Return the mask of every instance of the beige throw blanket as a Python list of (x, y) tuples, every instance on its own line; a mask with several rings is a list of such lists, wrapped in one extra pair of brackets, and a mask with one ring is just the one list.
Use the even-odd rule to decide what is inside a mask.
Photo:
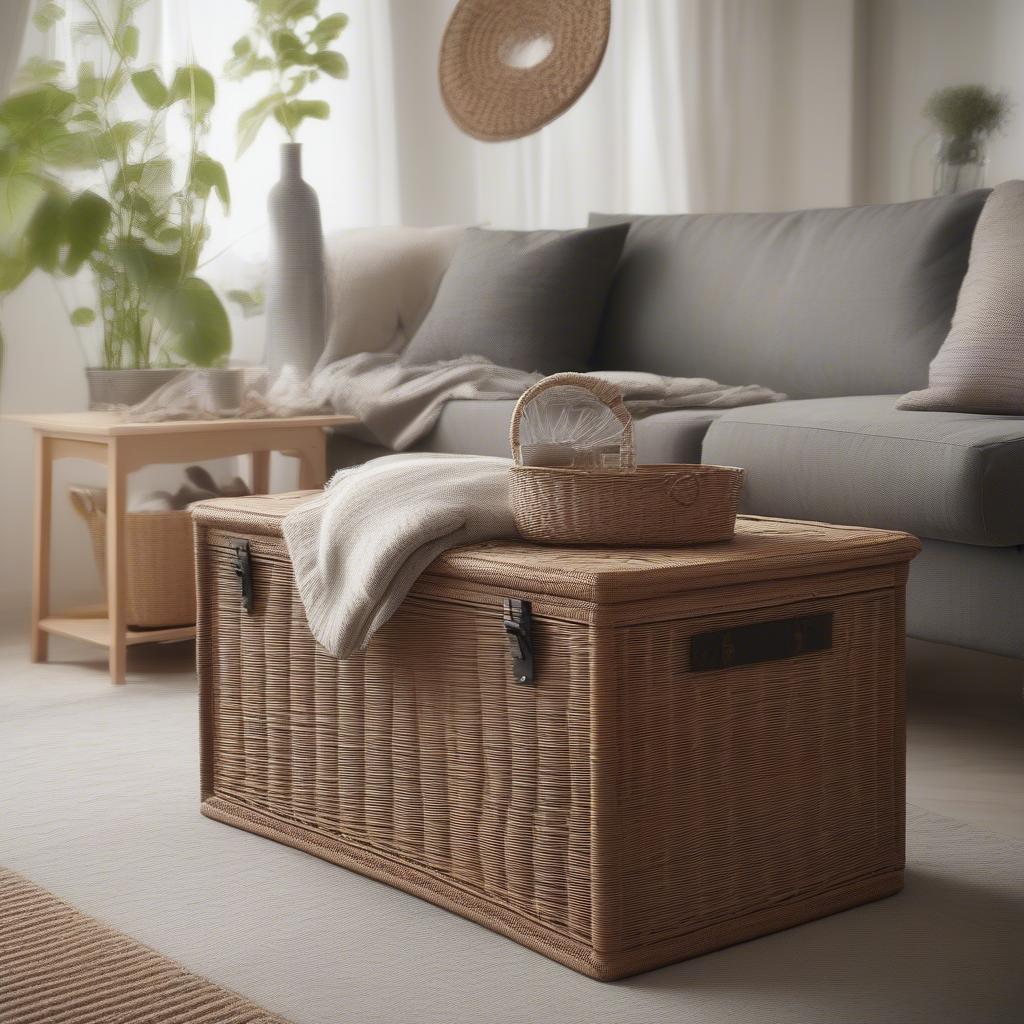
[[(340, 359), (303, 380), (284, 374), (267, 388), (265, 379), (253, 377), (238, 409), (229, 410), (218, 404), (201, 371), (181, 374), (128, 413), (132, 420), (203, 419), (233, 415), (258, 418), (292, 416), (331, 412), (356, 416), (359, 422), (343, 431), (358, 439), (397, 451), (407, 450), (434, 428), (448, 399), (514, 400), (539, 379), (539, 375), (496, 365), (477, 355), (421, 366), (404, 363), (397, 353), (360, 353)], [(602, 371), (596, 375), (617, 385), (635, 418), (666, 409), (695, 408), (727, 408), (782, 400), (785, 396), (758, 385), (728, 386), (703, 378), (675, 378), (646, 373)]]
[[(508, 459), (459, 455), (401, 454), (382, 458), (336, 473), (324, 493), (290, 513), (284, 523), (284, 532), (310, 628), (321, 645), (338, 657), (346, 657), (365, 647), (375, 631), (392, 616), (422, 571), (443, 551), (459, 545), (516, 534), (508, 496)], [(325, 406), (358, 416), (357, 437), (396, 449), (406, 449), (432, 429), (448, 399), (515, 399), (539, 376), (498, 366), (474, 356), (424, 367), (409, 366), (387, 353), (365, 353), (334, 362), (304, 386), (281, 383), (267, 396), (274, 408), (297, 413)], [(600, 372), (599, 377), (617, 384), (634, 416), (672, 408), (725, 408), (778, 400), (785, 396), (757, 386), (729, 387), (706, 379), (668, 378), (646, 373)]]
[(389, 456), (337, 473), (323, 493), (289, 513), (284, 522), (284, 534), (310, 629), (321, 645), (337, 657), (345, 658), (365, 647), (376, 630), (391, 618), (421, 573), (439, 554), (451, 547), (516, 534), (508, 494), (510, 460), (486, 457), (412, 453)]

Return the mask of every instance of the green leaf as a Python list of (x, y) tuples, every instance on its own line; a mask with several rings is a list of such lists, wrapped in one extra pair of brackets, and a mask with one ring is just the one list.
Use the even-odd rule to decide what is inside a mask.
[(173, 347), (177, 354), (191, 364), (198, 366), (212, 366), (222, 362), (231, 352), (231, 328), (227, 313), (220, 299), (209, 285), (199, 277), (189, 277), (163, 299), (157, 306), (157, 315), (175, 335)]
[(173, 162), (167, 158), (155, 158), (141, 163), (134, 163), (126, 165), (115, 174), (111, 182), (111, 191), (118, 197), (141, 194), (150, 207), (166, 201), (173, 191)]
[(32, 18), (33, 23), (39, 31), (44, 32), (50, 29), (54, 24), (65, 16), (65, 11), (59, 3), (53, 2), (45, 2), (38, 6)]
[(261, 0), (260, 5), (261, 12), (269, 12), (286, 21), (297, 21), (305, 17), (315, 15), (320, 0)]
[(71, 323), (76, 326), (86, 326), (94, 322), (96, 318), (96, 312), (91, 308), (82, 306), (75, 309), (70, 315)]
[(80, 101), (87, 103), (95, 99), (99, 91), (99, 80), (96, 75), (94, 61), (82, 61), (78, 67), (77, 82), (78, 97)]
[(346, 58), (338, 52), (324, 50), (315, 55), (314, 60), (317, 66), (326, 74), (337, 79), (344, 79), (348, 77), (349, 68)]
[(215, 104), (216, 94), (215, 82), (209, 71), (197, 65), (188, 65), (177, 69), (171, 86), (169, 104), (182, 100), (191, 105), (197, 118), (204, 118)]
[(242, 58), (233, 58), (226, 63), (225, 70), (227, 77), (233, 80), (241, 80), (256, 72), (274, 70), (274, 61), (268, 56), (259, 56), (254, 52)]
[(67, 235), (69, 247), (64, 263), (64, 272), (74, 275), (99, 247), (112, 221), (113, 211), (109, 202), (92, 191), (87, 190), (76, 196), (67, 209)]
[(95, 168), (100, 164), (95, 135), (87, 131), (62, 131), (38, 147), (45, 164), (58, 168)]
[(162, 295), (174, 289), (179, 284), (181, 277), (181, 264), (177, 255), (155, 252), (147, 247), (138, 239), (123, 240), (115, 246), (113, 253), (115, 260), (122, 265), (130, 280), (140, 288), (155, 295)]
[(144, 134), (146, 127), (142, 122), (134, 121), (117, 122), (101, 137), (103, 141), (101, 151), (106, 158), (110, 159), (119, 157), (126, 162), (129, 148), (132, 142)]
[(237, 128), (237, 154), (238, 158), (252, 145), (269, 115), (285, 102), (284, 96), (280, 92), (275, 92), (261, 100), (245, 111), (239, 117)]
[(204, 198), (209, 195), (211, 189), (215, 191), (226, 212), (230, 203), (229, 185), (225, 168), (221, 163), (204, 154), (198, 154), (193, 162), (191, 185), (196, 194)]
[(323, 18), (313, 29), (310, 33), (310, 41), (319, 47), (323, 47), (334, 41), (348, 25), (348, 16), (342, 13), (336, 13)]
[(271, 43), (276, 53), (282, 56), (287, 56), (297, 52), (304, 53), (304, 48), (302, 43), (294, 32), (287, 30), (279, 30), (272, 33), (271, 38)]
[(147, 106), (155, 110), (163, 108), (168, 103), (168, 91), (157, 72), (153, 68), (133, 73), (131, 79), (136, 92)]
[(251, 290), (232, 289), (227, 292), (228, 299), (238, 305), (241, 309), (243, 315), (246, 319), (263, 314), (265, 307), (265, 297), (261, 288), (255, 288)]
[(299, 72), (290, 80), (288, 88), (285, 95), (290, 98), (297, 96), (310, 82), (311, 77), (309, 72)]
[(48, 60), (37, 57), (32, 57), (21, 67), (16, 78), (16, 85), (26, 87), (39, 84), (54, 83), (64, 73), (65, 67), (64, 62), (57, 60)]
[(56, 271), (60, 249), (65, 241), (65, 222), (69, 203), (67, 196), (53, 189), (44, 198), (37, 207), (27, 229), (27, 241), (29, 258), (35, 265), (48, 272)]
[(11, 95), (0, 105), (0, 122), (12, 128), (35, 127), (43, 120), (61, 117), (75, 101), (74, 94), (50, 84), (35, 89)]
[(295, 132), (303, 120), (310, 118), (325, 120), (329, 117), (330, 111), (329, 104), (321, 100), (291, 100), (281, 105), (274, 110), (274, 117), (291, 135)]
[(10, 244), (9, 240), (16, 239), (22, 233), (46, 195), (46, 189), (36, 175), (24, 173), (0, 175), (0, 243)]
[(120, 94), (129, 80), (129, 74), (127, 69), (123, 64), (116, 68), (112, 74), (102, 80), (101, 90), (108, 104)]
[(253, 52), (253, 45), (249, 36), (242, 36), (233, 44), (232, 51), (236, 58), (242, 58), (247, 56)]
[(69, 118), (69, 123), (90, 128), (98, 131), (101, 127), (101, 123), (99, 118), (95, 111), (88, 109), (84, 109), (78, 111)]
[(132, 59), (138, 56), (140, 35), (138, 27), (130, 23), (124, 27), (119, 39), (119, 45), (121, 50), (126, 57)]

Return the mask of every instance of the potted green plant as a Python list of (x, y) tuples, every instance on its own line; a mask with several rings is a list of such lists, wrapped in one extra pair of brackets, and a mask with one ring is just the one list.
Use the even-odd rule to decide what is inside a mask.
[[(98, 362), (87, 368), (91, 404), (134, 404), (184, 367), (223, 367), (231, 350), (230, 322), (220, 298), (198, 272), (202, 248), (208, 236), (207, 207), (213, 194), (226, 210), (230, 192), (225, 168), (203, 150), (216, 95), (213, 76), (195, 63), (178, 67), (166, 81), (155, 68), (138, 66), (139, 30), (133, 16), (149, 0), (82, 0), (89, 17), (72, 27), (74, 35), (101, 44), (102, 60), (82, 60), (73, 71), (59, 61), (33, 59), (21, 70), (19, 90), (0, 104), (0, 295), (13, 289), (37, 268), (59, 279), (90, 273), (95, 301), (67, 309), (88, 353), (90, 339), (98, 350)], [(176, 163), (169, 154), (165, 130), (170, 111), (181, 113), (189, 137), (186, 158)], [(44, 31), (65, 15), (60, 4), (48, 2), (36, 9), (35, 24)], [(133, 119), (123, 113), (134, 105), (142, 115)]]
[(331, 110), (327, 101), (303, 97), (306, 92), (323, 75), (340, 80), (348, 76), (347, 59), (331, 46), (347, 25), (347, 16), (341, 13), (320, 17), (318, 0), (248, 0), (254, 12), (250, 30), (237, 40), (225, 71), (234, 80), (260, 76), (267, 80), (267, 94), (240, 115), (238, 126), (238, 156), (247, 150), (266, 123), (273, 121), (284, 131), (287, 141), (281, 146), (281, 177), (269, 195), (268, 208), (272, 238), (266, 289), (267, 361), (273, 374), (287, 367), (303, 377), (310, 372), (323, 349), (325, 320), (323, 243), (319, 204), (315, 191), (303, 180), (298, 130), (305, 119), (328, 119)]
[(932, 94), (926, 104), (924, 112), (940, 135), (936, 154), (934, 180), (934, 195), (944, 195), (983, 186), (987, 162), (986, 145), (991, 136), (1005, 127), (1010, 117), (1010, 104), (1007, 94), (971, 84), (943, 88)]

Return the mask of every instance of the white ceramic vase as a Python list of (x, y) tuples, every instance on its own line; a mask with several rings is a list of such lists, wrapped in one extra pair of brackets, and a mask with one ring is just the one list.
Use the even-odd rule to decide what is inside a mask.
[(302, 178), (301, 143), (284, 143), (281, 148), (281, 177), (271, 190), (268, 199), (268, 211), (271, 230), (271, 248), (266, 291), (266, 361), (273, 380), (287, 367), (304, 378), (310, 373), (323, 351), (325, 336), (325, 288), (322, 226), (318, 199), (314, 189)]

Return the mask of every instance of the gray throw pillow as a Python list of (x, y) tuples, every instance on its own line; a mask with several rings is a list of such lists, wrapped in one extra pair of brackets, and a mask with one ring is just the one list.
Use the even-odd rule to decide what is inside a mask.
[(961, 286), (949, 334), (930, 365), (928, 388), (904, 395), (897, 404), (900, 409), (1024, 415), (1024, 181), (1009, 181), (995, 187), (984, 205), (973, 236), (967, 273)]
[(521, 232), (468, 228), (441, 283), (433, 306), (402, 356), (405, 362), (420, 365), (470, 355), (481, 355), (500, 365), (547, 374), (588, 368), (610, 283), (628, 230), (627, 223), (593, 229)]

